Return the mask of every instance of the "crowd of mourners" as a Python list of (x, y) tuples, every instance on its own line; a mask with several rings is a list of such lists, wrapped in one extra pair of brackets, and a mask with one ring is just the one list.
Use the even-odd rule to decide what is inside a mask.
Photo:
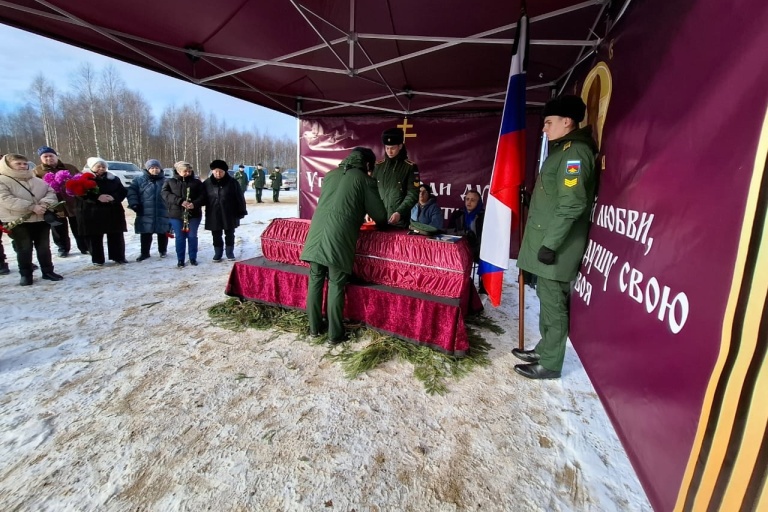
[[(109, 172), (106, 160), (95, 157), (89, 158), (82, 173), (72, 165), (63, 162), (53, 148), (43, 146), (37, 150), (41, 163), (32, 169), (26, 156), (18, 154), (0, 155), (0, 275), (8, 275), (10, 271), (3, 245), (3, 235), (11, 238), (11, 245), (15, 253), (22, 286), (33, 285), (33, 271), (39, 268), (44, 280), (59, 281), (64, 278), (54, 271), (50, 241), (52, 237), (60, 258), (69, 256), (73, 244), (83, 254), (89, 254), (93, 265), (101, 268), (107, 259), (119, 265), (127, 264), (124, 234), (128, 229), (123, 202), (135, 213), (134, 231), (140, 236), (140, 254), (136, 260), (140, 262), (150, 258), (153, 238), (160, 258), (166, 258), (170, 238), (174, 240), (178, 268), (198, 265), (198, 231), (201, 224), (211, 232), (214, 250), (213, 261), (235, 260), (235, 230), (247, 213), (243, 185), (234, 177), (230, 176), (228, 164), (221, 159), (210, 162), (210, 175), (203, 182), (197, 177), (191, 164), (184, 161), (176, 162), (172, 178), (167, 178), (158, 159), (149, 159), (141, 176), (135, 179), (126, 188), (117, 176)], [(33, 253), (37, 258), (38, 265), (33, 263)], [(106, 236), (106, 255), (103, 247)]]

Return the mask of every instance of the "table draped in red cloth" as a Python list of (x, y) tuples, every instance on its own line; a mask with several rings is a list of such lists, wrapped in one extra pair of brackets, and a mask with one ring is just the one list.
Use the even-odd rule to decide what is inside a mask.
[[(470, 248), (465, 239), (454, 243), (444, 242), (417, 235), (409, 235), (403, 230), (379, 231), (361, 231), (357, 244), (353, 270), (353, 275), (363, 281), (450, 298), (459, 298), (466, 294), (471, 282), (472, 257)], [(309, 266), (299, 258), (311, 223), (307, 220), (297, 219), (274, 219), (261, 236), (263, 254), (268, 260), (302, 266)]]
[[(344, 313), (345, 318), (362, 323), (376, 330), (457, 356), (464, 356), (470, 347), (463, 318), (467, 312), (481, 310), (482, 306), (474, 286), (469, 286), (465, 295), (460, 298), (448, 298), (382, 285), (364, 283), (354, 280), (346, 286)], [(308, 280), (308, 268), (300, 266), (270, 261), (262, 257), (234, 263), (226, 290), (226, 295), (304, 310), (305, 306)]]

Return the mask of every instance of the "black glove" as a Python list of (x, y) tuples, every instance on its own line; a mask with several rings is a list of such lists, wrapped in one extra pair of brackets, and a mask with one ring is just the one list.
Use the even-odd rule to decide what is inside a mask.
[(542, 263), (546, 265), (551, 265), (555, 263), (556, 252), (550, 249), (545, 246), (541, 246), (538, 252), (538, 260)]
[(143, 210), (141, 203), (136, 205), (132, 206), (128, 206), (137, 214), (135, 215), (141, 215)]

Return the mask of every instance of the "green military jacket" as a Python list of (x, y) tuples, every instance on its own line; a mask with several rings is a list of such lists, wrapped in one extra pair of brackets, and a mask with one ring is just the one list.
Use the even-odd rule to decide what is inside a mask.
[(279, 190), (282, 186), (282, 173), (279, 171), (275, 171), (270, 175), (271, 183), (271, 188), (274, 190)]
[(256, 168), (253, 173), (252, 178), (253, 176), (252, 184), (254, 189), (263, 188), (266, 182), (266, 177), (265, 170)]
[(412, 207), (418, 202), (420, 179), (418, 167), (415, 163), (407, 159), (407, 152), (404, 146), (394, 159), (386, 158), (376, 163), (373, 173), (373, 177), (377, 183), (379, 193), (389, 217), (396, 212), (400, 213), (401, 220), (396, 226), (406, 228), (408, 227)]
[(234, 177), (240, 188), (244, 193), (247, 189), (248, 181), (247, 174), (243, 171), (239, 170), (235, 172)]
[[(542, 167), (531, 198), (530, 209), (517, 264), (519, 268), (546, 279), (568, 282), (576, 278), (587, 242), (590, 215), (596, 192), (598, 172), (595, 168), (595, 156), (597, 148), (591, 134), (591, 126), (573, 131), (561, 138), (549, 143), (549, 154)], [(538, 260), (538, 251), (543, 245), (556, 252), (555, 264), (545, 265)]]
[(359, 231), (366, 213), (379, 225), (387, 225), (387, 214), (376, 187), (376, 183), (365, 171), (362, 156), (356, 152), (352, 152), (340, 165), (325, 176), (322, 183), (322, 190), (301, 255), (301, 260), (336, 268), (351, 274)]

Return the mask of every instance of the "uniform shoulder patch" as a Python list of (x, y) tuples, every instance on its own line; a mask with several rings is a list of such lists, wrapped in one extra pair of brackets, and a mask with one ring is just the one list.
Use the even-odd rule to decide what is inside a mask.
[(403, 160), (409, 165), (415, 165), (415, 162), (412, 161), (408, 159)]
[(565, 151), (569, 149), (571, 147), (572, 143), (573, 142), (569, 141), (563, 147), (563, 151)]
[(570, 188), (576, 186), (578, 183), (578, 178), (574, 178), (570, 179), (566, 178), (565, 180), (564, 178), (564, 184), (565, 186)]
[(581, 165), (581, 160), (568, 160), (566, 163), (565, 174), (569, 176), (575, 176), (580, 175)]
[(377, 165), (382, 164), (384, 161), (384, 159), (382, 159), (377, 161), (376, 160), (375, 165)]

